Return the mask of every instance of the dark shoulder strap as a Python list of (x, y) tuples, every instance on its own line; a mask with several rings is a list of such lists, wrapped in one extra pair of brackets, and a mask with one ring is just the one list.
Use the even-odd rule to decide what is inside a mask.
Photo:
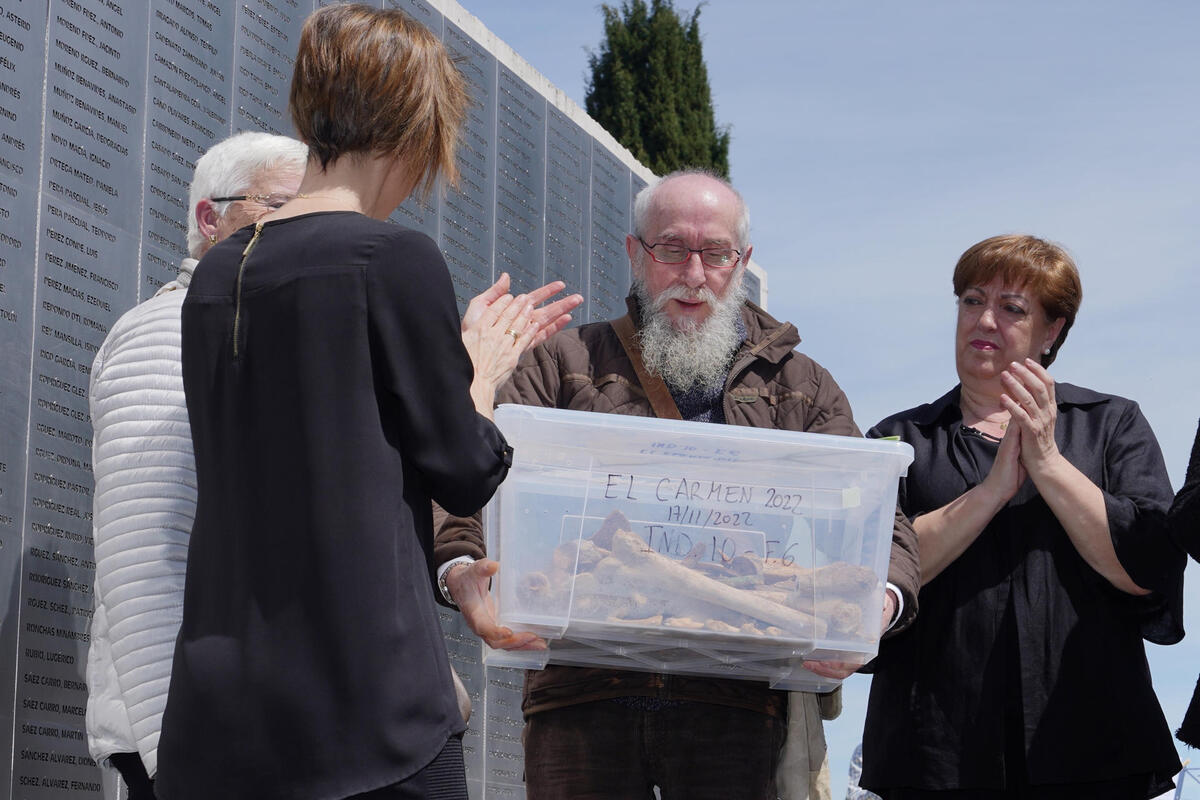
[(660, 376), (648, 372), (644, 365), (635, 334), (635, 327), (631, 317), (627, 314), (618, 319), (609, 321), (633, 366), (638, 379), (649, 400), (657, 418), (682, 420), (681, 415), (666, 385)]

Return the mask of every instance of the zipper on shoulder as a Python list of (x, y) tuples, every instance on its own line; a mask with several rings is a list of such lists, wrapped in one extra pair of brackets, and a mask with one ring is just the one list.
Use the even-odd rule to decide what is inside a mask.
[(237, 358), (239, 354), (238, 348), (240, 320), (241, 300), (243, 277), (247, 257), (256, 244), (263, 229), (265, 222), (256, 222), (254, 234), (244, 249), (239, 265), (236, 283), (235, 310), (235, 315), (233, 329), (233, 358)]

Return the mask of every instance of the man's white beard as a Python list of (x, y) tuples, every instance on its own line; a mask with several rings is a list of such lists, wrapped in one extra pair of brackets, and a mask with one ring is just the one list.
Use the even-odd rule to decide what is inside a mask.
[[(681, 393), (697, 388), (723, 386), (727, 377), (730, 359), (743, 338), (736, 323), (746, 296), (743, 281), (738, 280), (737, 285), (731, 288), (724, 299), (718, 299), (712, 291), (705, 287), (692, 291), (682, 286), (668, 287), (654, 299), (650, 297), (643, 282), (635, 281), (633, 289), (641, 307), (642, 325), (638, 335), (645, 365), (650, 372), (658, 374), (673, 391)], [(670, 299), (703, 300), (712, 311), (700, 325), (685, 320), (683, 329), (677, 328), (663, 308)]]

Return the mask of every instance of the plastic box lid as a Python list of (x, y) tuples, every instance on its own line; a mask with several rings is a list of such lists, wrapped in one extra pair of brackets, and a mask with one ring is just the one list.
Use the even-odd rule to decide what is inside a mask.
[(780, 688), (825, 691), (838, 684), (802, 669), (800, 662), (808, 658), (866, 663), (877, 651), (898, 481), (913, 459), (911, 446), (899, 442), (502, 404), (495, 419), (514, 450), (513, 466), (485, 512), (489, 555), (502, 563), (491, 589), (501, 623), (515, 630), (536, 632), (551, 642), (548, 651), (485, 651), (486, 663), (537, 669), (549, 662), (762, 680)]

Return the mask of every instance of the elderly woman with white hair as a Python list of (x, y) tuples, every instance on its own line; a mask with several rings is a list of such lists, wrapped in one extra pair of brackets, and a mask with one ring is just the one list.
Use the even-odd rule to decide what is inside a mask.
[(170, 675), (174, 644), (182, 614), (184, 576), (196, 497), (195, 467), (180, 367), (180, 313), (197, 261), (215, 244), (293, 198), (303, 175), (308, 148), (292, 138), (248, 131), (218, 142), (197, 160), (190, 191), (187, 241), (189, 257), (183, 258), (177, 278), (161, 287), (155, 296), (125, 314), (114, 325), (94, 360), (89, 397), (94, 433), (94, 477), (95, 605), (87, 669), (88, 698), (86, 721), (90, 753), (99, 765), (116, 767), (127, 785), (130, 800), (152, 800), (159, 735)]

